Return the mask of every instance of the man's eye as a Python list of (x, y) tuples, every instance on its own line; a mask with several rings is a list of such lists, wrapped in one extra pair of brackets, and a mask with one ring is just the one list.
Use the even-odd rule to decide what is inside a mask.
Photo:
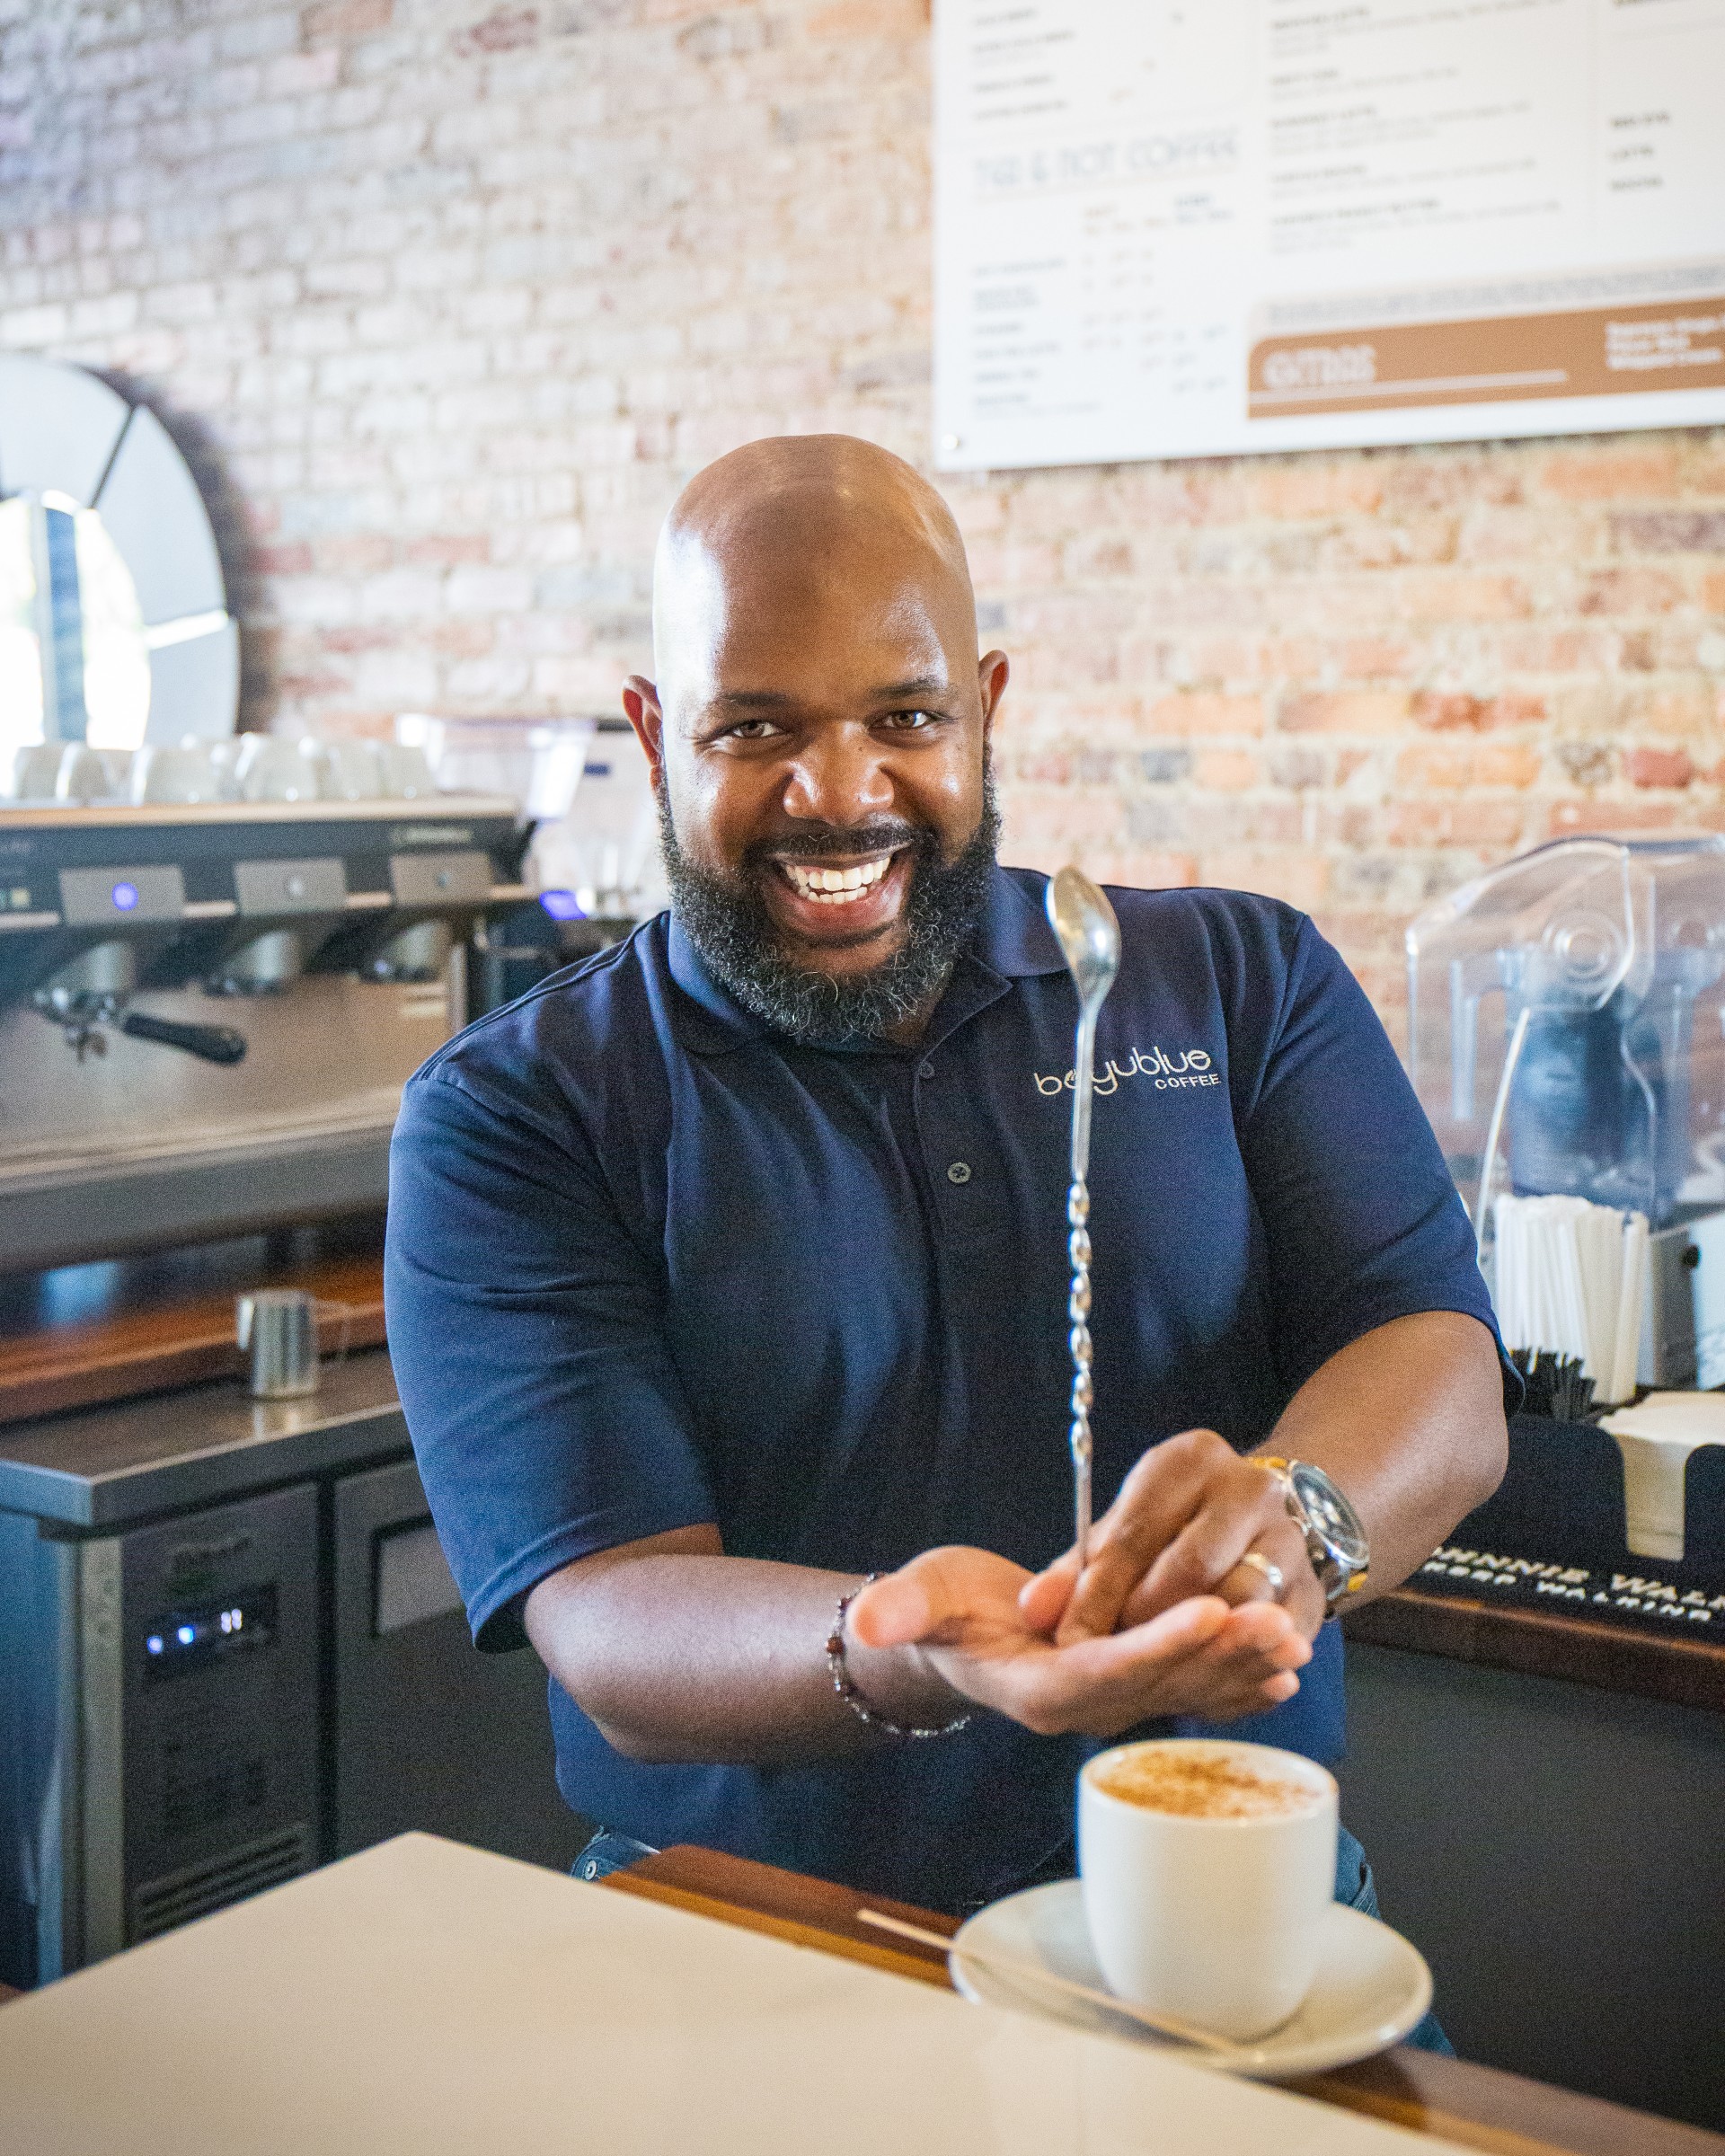
[(773, 738), (782, 730), (771, 721), (763, 718), (741, 721), (727, 729), (725, 738), (748, 741), (762, 741)]
[(924, 710), (917, 709), (889, 713), (884, 723), (898, 730), (923, 730), (939, 721), (939, 714)]

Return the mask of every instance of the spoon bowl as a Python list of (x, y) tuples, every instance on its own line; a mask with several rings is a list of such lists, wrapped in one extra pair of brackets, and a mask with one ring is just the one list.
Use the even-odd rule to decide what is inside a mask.
[(1110, 902), (1098, 886), (1075, 866), (1060, 869), (1048, 887), (1047, 913), (1079, 994), (1081, 1009), (1093, 1019), (1119, 972), (1121, 948), (1119, 923)]

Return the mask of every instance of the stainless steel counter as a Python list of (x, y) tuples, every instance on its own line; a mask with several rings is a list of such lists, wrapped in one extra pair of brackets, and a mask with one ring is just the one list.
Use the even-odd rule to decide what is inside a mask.
[(0, 1428), (0, 1509), (29, 1514), (67, 1529), (109, 1533), (168, 1512), (200, 1507), (282, 1483), (404, 1455), (411, 1445), (385, 1351), (373, 1350), (325, 1365), (321, 1390), (307, 1399), (267, 1403), (251, 1401), (237, 1380), (223, 1381)]

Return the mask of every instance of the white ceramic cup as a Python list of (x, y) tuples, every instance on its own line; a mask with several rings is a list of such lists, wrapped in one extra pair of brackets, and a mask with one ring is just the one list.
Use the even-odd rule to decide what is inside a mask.
[(132, 760), (129, 779), (131, 800), (138, 804), (200, 804), (221, 799), (221, 780), (211, 761), (208, 744), (190, 738), (174, 746), (157, 744), (146, 746)]
[(57, 740), (21, 747), (15, 751), (10, 789), (12, 796), (20, 800), (53, 799), (65, 746)]
[[(1254, 2041), (1286, 2021), (1302, 2004), (1316, 1975), (1322, 1928), (1334, 1895), (1339, 1810), (1336, 1782), (1322, 1767), (1295, 1754), (1243, 1742), (1169, 1738), (1119, 1747), (1087, 1763), (1079, 1780), (1078, 1841), (1084, 1903), (1092, 1948), (1107, 1984), (1119, 1996), (1239, 2042)], [(1163, 1811), (1111, 1793), (1101, 1785), (1112, 1768), (1141, 1755), (1225, 1757), (1260, 1781), (1271, 1781), (1296, 1794), (1291, 1808), (1244, 1816)]]
[(56, 799), (66, 802), (85, 804), (111, 798), (113, 792), (112, 775), (104, 755), (84, 743), (72, 743), (65, 748), (58, 771), (55, 787)]
[(412, 800), (430, 797), (438, 791), (425, 750), (416, 746), (385, 742), (377, 745), (380, 793), (383, 797)]
[(249, 802), (311, 800), (319, 797), (316, 761), (303, 755), (296, 740), (255, 732), (244, 737), (234, 763), (241, 798)]
[(377, 800), (385, 793), (378, 744), (363, 738), (331, 741), (323, 746), (320, 773), (320, 788), (324, 798), (354, 802)]

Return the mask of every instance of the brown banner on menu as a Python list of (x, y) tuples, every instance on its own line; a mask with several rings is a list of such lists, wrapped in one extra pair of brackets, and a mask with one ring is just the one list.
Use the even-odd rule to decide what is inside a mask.
[(1345, 330), (1265, 339), (1252, 347), (1249, 373), (1249, 417), (1261, 420), (1330, 412), (1725, 387), (1725, 296), (1692, 301)]

